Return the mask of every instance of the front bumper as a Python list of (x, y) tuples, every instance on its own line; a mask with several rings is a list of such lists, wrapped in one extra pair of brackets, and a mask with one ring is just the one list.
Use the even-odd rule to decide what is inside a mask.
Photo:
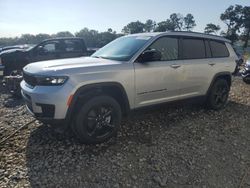
[(69, 94), (72, 89), (71, 85), (55, 86), (36, 86), (32, 88), (32, 87), (28, 85), (25, 81), (21, 81), (21, 92), (24, 99), (26, 103), (26, 106), (29, 112), (38, 119), (43, 121), (52, 120), (62, 120), (66, 118), (67, 110), (68, 110), (67, 101), (70, 94)]
[(2, 65), (0, 65), (0, 78), (3, 78), (4, 72), (4, 66)]

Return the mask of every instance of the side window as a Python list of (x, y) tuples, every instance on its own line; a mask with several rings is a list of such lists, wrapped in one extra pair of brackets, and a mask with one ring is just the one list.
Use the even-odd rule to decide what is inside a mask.
[(44, 43), (40, 46), (42, 47), (42, 52), (45, 53), (54, 53), (62, 50), (62, 46), (60, 42), (58, 41), (49, 41)]
[(163, 61), (174, 60), (178, 59), (178, 40), (177, 38), (167, 37), (162, 37), (158, 39), (147, 49), (155, 49), (161, 52), (162, 57), (161, 60)]
[(80, 41), (76, 40), (66, 40), (64, 41), (65, 43), (65, 51), (68, 52), (81, 52), (82, 50), (82, 46)]
[(216, 58), (217, 57), (228, 57), (229, 55), (228, 49), (227, 48), (224, 42), (214, 41), (210, 41), (210, 45), (212, 53), (212, 56)]
[(54, 43), (48, 43), (44, 45), (43, 48), (45, 52), (55, 52), (56, 50), (56, 44)]
[(206, 57), (205, 51), (205, 47), (203, 39), (198, 39), (184, 38), (182, 41), (182, 45), (183, 53), (182, 51), (183, 59), (201, 59)]

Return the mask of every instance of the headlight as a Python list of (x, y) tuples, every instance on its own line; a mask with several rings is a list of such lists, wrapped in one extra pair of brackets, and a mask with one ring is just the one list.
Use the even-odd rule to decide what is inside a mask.
[(48, 77), (38, 76), (40, 77), (36, 77), (36, 81), (37, 85), (44, 86), (55, 86), (62, 85), (67, 81), (68, 77), (66, 76), (46, 76)]

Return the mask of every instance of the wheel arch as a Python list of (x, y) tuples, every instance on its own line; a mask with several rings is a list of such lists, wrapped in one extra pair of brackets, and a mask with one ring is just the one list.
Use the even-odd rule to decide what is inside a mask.
[(225, 79), (227, 82), (230, 88), (232, 80), (232, 74), (229, 72), (220, 72), (216, 74), (215, 74), (213, 78), (207, 91), (206, 95), (208, 95), (212, 87), (216, 80), (221, 79)]
[(104, 82), (100, 83), (97, 83), (85, 85), (77, 89), (73, 96), (72, 101), (68, 109), (66, 117), (67, 120), (70, 121), (78, 105), (79, 105), (79, 99), (81, 102), (80, 104), (82, 104), (90, 98), (94, 96), (97, 96), (103, 94), (113, 97), (120, 104), (122, 111), (123, 115), (127, 115), (128, 114), (130, 110), (130, 106), (127, 94), (124, 88), (120, 83), (114, 82)]

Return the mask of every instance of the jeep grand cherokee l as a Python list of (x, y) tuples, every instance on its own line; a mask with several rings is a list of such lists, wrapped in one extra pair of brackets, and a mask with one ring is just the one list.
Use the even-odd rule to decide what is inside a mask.
[(23, 97), (26, 101), (29, 112), (35, 116), (39, 120), (51, 122), (65, 122), (60, 124), (61, 126), (66, 125), (70, 126), (77, 137), (84, 143), (99, 143), (109, 139), (116, 134), (119, 129), (122, 115), (126, 114), (130, 110), (157, 104), (200, 96), (206, 96), (206, 105), (212, 109), (218, 110), (224, 107), (227, 103), (231, 82), (231, 74), (235, 69), (236, 65), (235, 61), (237, 57), (231, 45), (229, 40), (216, 36), (190, 32), (167, 32), (163, 33), (148, 33), (129, 35), (118, 38), (105, 46), (96, 52), (90, 57), (86, 57), (39, 62), (27, 65), (24, 69), (24, 79), (21, 83), (22, 93)]

